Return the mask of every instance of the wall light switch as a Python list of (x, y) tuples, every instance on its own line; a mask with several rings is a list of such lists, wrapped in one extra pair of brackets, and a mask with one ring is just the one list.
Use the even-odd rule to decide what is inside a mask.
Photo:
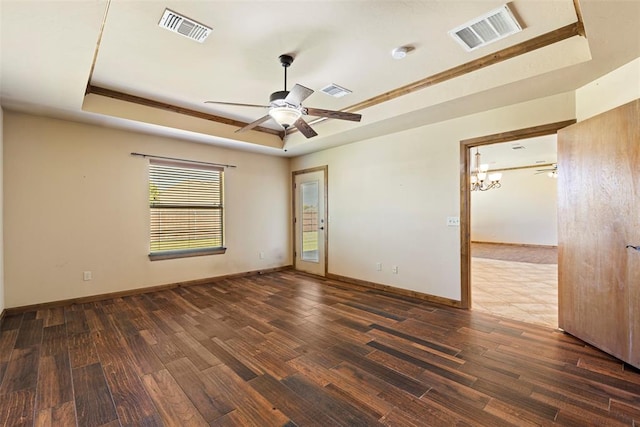
[(393, 274), (398, 274), (398, 266), (393, 266), (391, 271), (392, 271)]
[(378, 263), (380, 262), (376, 263), (376, 269), (377, 271), (381, 271), (382, 269), (382, 263)]
[(455, 227), (460, 226), (460, 218), (458, 217), (447, 217), (447, 226), (451, 227)]
[(84, 271), (83, 274), (83, 279), (84, 281), (88, 281), (92, 280), (92, 272), (90, 271)]

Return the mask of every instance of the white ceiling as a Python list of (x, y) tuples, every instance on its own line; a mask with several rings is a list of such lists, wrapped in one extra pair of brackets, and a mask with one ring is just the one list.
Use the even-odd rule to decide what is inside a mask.
[[(503, 169), (517, 167), (526, 167), (538, 165), (544, 165), (555, 164), (557, 161), (557, 135), (548, 135), (509, 142), (499, 143), (478, 147), (478, 150), (481, 155), (481, 163), (489, 165), (490, 170)], [(475, 157), (472, 156), (472, 168), (475, 167)], [(476, 152), (476, 148), (470, 150), (473, 156)], [(518, 149), (513, 149), (517, 147), (525, 147)]]
[[(249, 123), (265, 114), (261, 109), (204, 104), (205, 99), (267, 105), (269, 93), (283, 89), (283, 72), (277, 57), (287, 52), (296, 58), (288, 73), (288, 86), (299, 83), (317, 91), (306, 100), (304, 105), (337, 111), (419, 80), (576, 22), (577, 18), (573, 0), (518, 0), (508, 3), (524, 27), (524, 31), (468, 54), (446, 32), (503, 4), (500, 0), (449, 1), (320, 0), (312, 1), (174, 1), (90, 0), (60, 1), (0, 0), (1, 69), (0, 96), (4, 108), (161, 134), (242, 149), (289, 156), (301, 154), (530, 99), (570, 91), (640, 56), (640, 1), (580, 1), (587, 38), (577, 36), (500, 63), (356, 112), (364, 115), (361, 123), (331, 120), (312, 125), (319, 135), (309, 141), (297, 132), (287, 137), (286, 154), (278, 137), (255, 131), (235, 133), (238, 127), (172, 113), (92, 94), (85, 96), (87, 84)], [(157, 26), (166, 7), (213, 28), (211, 36), (202, 45)], [(318, 91), (331, 82), (353, 90), (352, 94), (337, 100)], [(413, 46), (413, 50), (404, 60), (393, 60), (390, 50), (401, 45)]]

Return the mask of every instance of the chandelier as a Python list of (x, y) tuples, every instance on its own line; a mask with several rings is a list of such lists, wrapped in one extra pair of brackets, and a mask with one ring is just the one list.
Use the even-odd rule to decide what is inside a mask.
[(486, 191), (492, 189), (501, 187), (500, 181), (502, 177), (502, 174), (498, 172), (490, 173), (489, 175), (488, 164), (481, 164), (479, 149), (476, 149), (475, 158), (475, 168), (471, 174), (471, 191)]

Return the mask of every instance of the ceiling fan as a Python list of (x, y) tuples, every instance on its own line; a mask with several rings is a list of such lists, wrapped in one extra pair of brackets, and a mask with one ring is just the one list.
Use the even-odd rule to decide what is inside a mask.
[(256, 120), (237, 130), (236, 132), (243, 132), (251, 129), (271, 119), (284, 128), (286, 132), (289, 127), (293, 126), (299, 130), (306, 138), (311, 138), (318, 135), (302, 117), (304, 115), (354, 121), (360, 122), (361, 118), (360, 114), (306, 107), (302, 106), (302, 101), (309, 97), (314, 91), (299, 84), (295, 84), (291, 91), (287, 91), (287, 69), (292, 63), (294, 58), (289, 55), (281, 55), (279, 58), (281, 64), (284, 69), (284, 90), (275, 92), (270, 95), (269, 101), (269, 105), (262, 105), (212, 101), (205, 101), (205, 103), (239, 106), (265, 108), (269, 109), (268, 114)]
[(551, 168), (542, 169), (536, 170), (536, 174), (547, 173), (547, 175), (551, 178), (557, 178), (558, 176), (558, 167), (557, 163), (553, 164)]

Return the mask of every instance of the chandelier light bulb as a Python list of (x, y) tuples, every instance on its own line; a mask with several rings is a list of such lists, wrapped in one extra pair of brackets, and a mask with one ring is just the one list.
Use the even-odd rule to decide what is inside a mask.
[(475, 158), (475, 169), (472, 170), (470, 179), (471, 191), (486, 191), (492, 189), (501, 187), (500, 181), (502, 177), (502, 173), (498, 172), (489, 173), (489, 164), (482, 164), (480, 160), (480, 154), (478, 149), (476, 149)]

